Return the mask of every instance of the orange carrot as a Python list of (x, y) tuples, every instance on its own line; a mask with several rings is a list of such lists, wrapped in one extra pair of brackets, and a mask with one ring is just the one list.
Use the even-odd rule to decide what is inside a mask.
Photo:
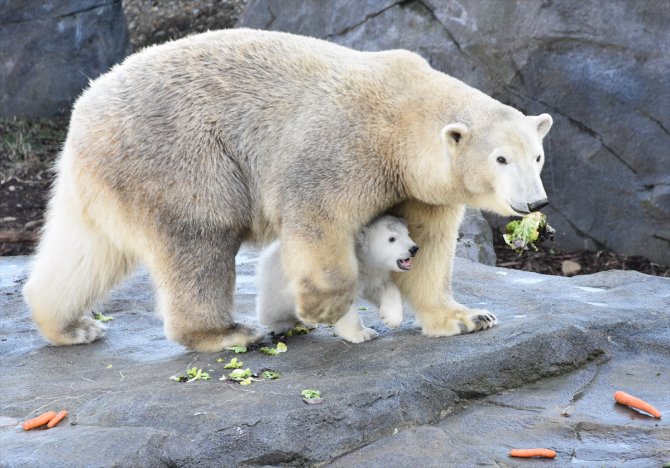
[(24, 422), (22, 427), (26, 431), (43, 425), (48, 423), (52, 419), (57, 415), (54, 411), (50, 411), (31, 419)]
[(535, 457), (554, 458), (556, 456), (556, 452), (554, 450), (543, 448), (534, 448), (532, 449), (513, 449), (509, 451), (509, 456), (514, 457), (522, 457), (526, 458)]
[(52, 419), (48, 422), (47, 427), (48, 429), (52, 428), (57, 425), (60, 421), (68, 415), (68, 413), (66, 410), (62, 410)]
[(657, 409), (646, 402), (622, 391), (618, 391), (614, 393), (614, 398), (617, 403), (631, 407), (648, 413), (656, 418), (661, 419), (661, 413)]

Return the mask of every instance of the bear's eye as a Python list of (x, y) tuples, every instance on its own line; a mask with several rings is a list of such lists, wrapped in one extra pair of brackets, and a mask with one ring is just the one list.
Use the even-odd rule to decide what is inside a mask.
[(394, 241), (395, 243), (396, 238), (394, 237), (390, 237), (389, 240), (389, 242), (393, 243)]
[(505, 157), (501, 156), (498, 156), (496, 160), (498, 163), (503, 165), (507, 164), (507, 161)]
[(541, 155), (538, 155), (536, 159), (536, 163), (537, 162), (539, 163), (541, 160)]

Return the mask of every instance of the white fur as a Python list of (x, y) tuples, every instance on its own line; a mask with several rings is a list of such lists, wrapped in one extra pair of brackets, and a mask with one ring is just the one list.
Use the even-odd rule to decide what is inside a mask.
[[(392, 328), (399, 326), (403, 318), (403, 305), (401, 293), (391, 279), (390, 271), (403, 272), (397, 261), (413, 257), (411, 250), (415, 245), (409, 235), (406, 225), (400, 219), (390, 216), (383, 216), (361, 229), (356, 238), (356, 252), (359, 266), (358, 287), (358, 294), (379, 307), (379, 314), (386, 325)], [(257, 315), (260, 323), (279, 333), (292, 328), (298, 321), (295, 310), (295, 300), (285, 273), (281, 265), (281, 247), (279, 241), (270, 245), (262, 254), (259, 260), (257, 278), (258, 291), (257, 302)], [(348, 341), (358, 343), (374, 338), (378, 333), (374, 330), (364, 326), (355, 308), (351, 307), (346, 314), (334, 324), (335, 331), (339, 336)]]
[[(32, 315), (44, 336), (54, 343), (60, 345), (88, 343), (104, 336), (104, 327), (90, 317), (82, 316), (81, 311), (90, 309), (111, 287), (129, 273), (136, 263), (133, 257), (123, 252), (81, 216), (83, 209), (75, 195), (73, 182), (69, 177), (61, 176), (55, 185), (46, 222), (29, 280), (24, 287), (24, 295), (31, 305)], [(60, 166), (71, 164), (67, 149), (59, 162)], [(69, 324), (64, 330), (60, 324)], [(60, 173), (67, 174), (61, 167)], [(107, 214), (111, 216), (108, 206)]]

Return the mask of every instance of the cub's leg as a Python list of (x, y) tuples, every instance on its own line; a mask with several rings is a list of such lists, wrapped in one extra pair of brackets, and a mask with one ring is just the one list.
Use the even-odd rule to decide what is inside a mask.
[(293, 295), (288, 286), (288, 281), (281, 265), (280, 250), (280, 242), (275, 242), (264, 250), (258, 262), (257, 277), (257, 287), (258, 291), (256, 305), (257, 318), (260, 324), (269, 327), (274, 333), (283, 333), (294, 327), (298, 321), (295, 311), (295, 301)]
[(379, 299), (379, 314), (384, 324), (390, 328), (397, 328), (402, 323), (403, 317), (403, 302), (400, 290), (398, 288), (395, 284), (389, 282), (389, 284), (381, 291)]
[(353, 303), (355, 297), (358, 266), (354, 250), (353, 233), (337, 231), (338, 222), (334, 221), (332, 226), (322, 228), (313, 224), (302, 229), (297, 228), (298, 224), (285, 223), (281, 238), (281, 255), (283, 267), (296, 301), (296, 316), (306, 323), (326, 323), (333, 324), (343, 317)]
[(84, 215), (77, 200), (73, 194), (73, 188), (66, 175), (60, 175), (48, 210), (47, 219), (28, 280), (22, 292), (31, 310), (32, 316), (42, 335), (56, 345), (71, 345), (91, 342), (103, 336), (104, 328), (89, 316), (90, 308), (99, 300), (135, 266), (134, 259), (111, 243), (108, 237), (90, 224)]
[[(191, 349), (202, 352), (216, 352), (233, 345), (245, 345), (260, 338), (255, 330), (236, 323), (233, 318), (233, 297), (235, 282), (235, 256), (241, 244), (242, 234), (235, 229), (206, 231), (201, 227), (183, 226), (164, 233), (160, 249), (147, 261), (156, 282), (159, 314), (163, 317), (167, 337)], [(181, 237), (174, 233), (182, 233)]]
[(416, 202), (407, 202), (394, 209), (394, 213), (408, 220), (410, 235), (421, 248), (411, 271), (403, 273), (393, 273), (394, 280), (403, 294), (411, 303), (425, 335), (432, 336), (447, 336), (486, 329), (497, 323), (495, 316), (486, 310), (478, 309), (470, 309), (456, 302), (452, 296), (451, 279), (458, 230), (464, 210), (464, 206), (431, 206)]
[(374, 338), (379, 335), (374, 329), (365, 327), (357, 311), (352, 306), (345, 315), (336, 322), (334, 326), (336, 332), (341, 338), (354, 343), (360, 343)]

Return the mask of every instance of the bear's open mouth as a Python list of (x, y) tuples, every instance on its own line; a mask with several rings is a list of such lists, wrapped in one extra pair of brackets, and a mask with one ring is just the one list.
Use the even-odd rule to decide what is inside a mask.
[(407, 258), (403, 259), (399, 259), (397, 262), (398, 267), (402, 270), (406, 271), (410, 270), (412, 265), (412, 261), (411, 258)]

